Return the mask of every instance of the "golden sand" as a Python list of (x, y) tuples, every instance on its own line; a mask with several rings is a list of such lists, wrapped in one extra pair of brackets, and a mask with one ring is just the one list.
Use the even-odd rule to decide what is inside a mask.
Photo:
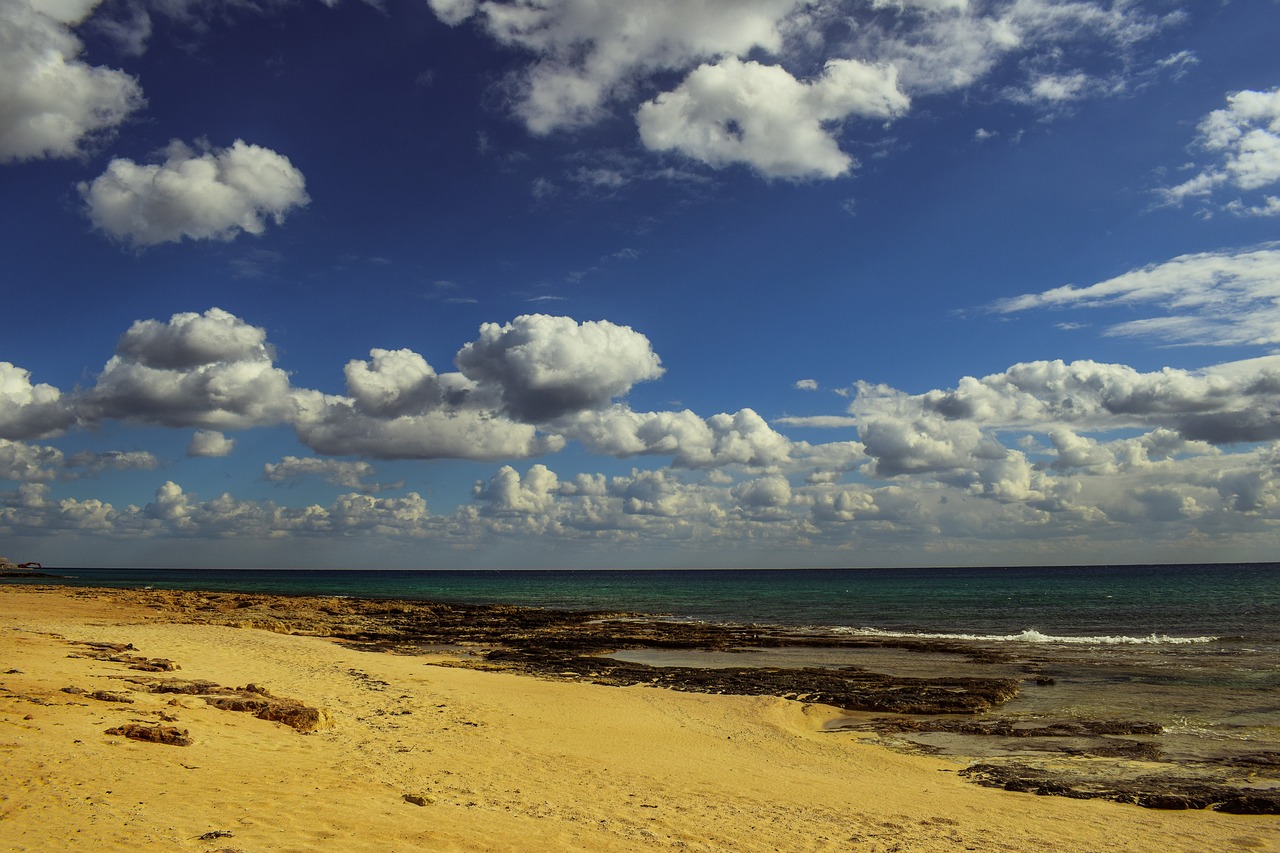
[[(822, 731), (838, 710), (774, 698), (695, 695), (644, 687), (616, 688), (433, 665), (433, 659), (354, 650), (327, 639), (171, 621), (173, 616), (82, 590), (0, 588), (0, 851), (420, 851), (657, 850), (772, 851), (1188, 851), (1280, 851), (1280, 818), (1146, 810), (1135, 806), (1013, 793), (979, 787), (958, 777), (956, 762), (888, 751), (851, 733)], [(278, 722), (214, 708), (197, 697), (147, 693), (126, 678), (175, 676), (233, 687), (253, 684), (324, 710), (325, 727), (305, 734)], [(120, 663), (86, 657), (74, 641), (132, 643), (137, 655), (177, 661), (178, 672), (144, 676)], [(187, 746), (140, 742), (104, 732), (129, 722), (185, 729), (193, 743)], [(121, 694), (132, 703), (90, 699), (93, 691)]]

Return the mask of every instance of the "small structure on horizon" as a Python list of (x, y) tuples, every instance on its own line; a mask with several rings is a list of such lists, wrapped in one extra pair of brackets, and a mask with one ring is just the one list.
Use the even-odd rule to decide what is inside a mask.
[(0, 576), (39, 576), (43, 567), (41, 563), (35, 562), (14, 563), (6, 557), (0, 557)]

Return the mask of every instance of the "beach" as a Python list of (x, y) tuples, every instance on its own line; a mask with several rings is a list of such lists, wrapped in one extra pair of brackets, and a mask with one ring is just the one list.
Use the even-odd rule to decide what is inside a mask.
[[(462, 650), (441, 646), (409, 654), (291, 632), (286, 619), (268, 630), (202, 622), (143, 595), (109, 590), (0, 586), (0, 745), (5, 767), (0, 799), (0, 850), (83, 850), (282, 851), (550, 850), (1167, 851), (1280, 850), (1280, 818), (1196, 810), (1171, 811), (991, 789), (963, 779), (956, 760), (890, 751), (859, 732), (827, 730), (844, 712), (834, 707), (769, 696), (710, 695), (638, 685), (624, 687), (451, 665)], [(203, 693), (261, 697), (317, 712), (300, 726), (218, 706), (194, 693), (154, 691), (173, 680), (204, 683)], [(179, 733), (188, 745), (135, 740), (118, 732), (130, 725)]]

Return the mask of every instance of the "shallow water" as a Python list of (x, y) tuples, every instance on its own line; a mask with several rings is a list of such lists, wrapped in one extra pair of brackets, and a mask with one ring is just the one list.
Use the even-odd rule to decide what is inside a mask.
[[(1010, 720), (1021, 726), (1042, 726), (1057, 722), (1145, 722), (1160, 725), (1162, 734), (1122, 736), (1157, 746), (1163, 761), (1220, 763), (1266, 752), (1280, 752), (1280, 671), (1272, 657), (1232, 642), (1189, 645), (1131, 646), (1036, 643), (972, 643), (973, 649), (996, 650), (1013, 658), (997, 663), (971, 661), (966, 655), (887, 648), (807, 648), (751, 649), (734, 652), (650, 650), (621, 651), (611, 657), (656, 666), (726, 667), (855, 667), (906, 677), (1011, 677), (1023, 680), (1019, 696), (980, 719)], [(1090, 744), (1069, 738), (1011, 738), (928, 732), (897, 735), (898, 740), (944, 754), (969, 757), (1088, 751)], [(854, 714), (845, 725), (864, 729), (876, 715)], [(1052, 679), (1052, 684), (1038, 684), (1036, 679)]]

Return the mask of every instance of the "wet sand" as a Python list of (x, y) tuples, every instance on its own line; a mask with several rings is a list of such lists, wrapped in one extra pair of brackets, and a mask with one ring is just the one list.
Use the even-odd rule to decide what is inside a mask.
[[(870, 743), (862, 734), (825, 730), (844, 713), (833, 707), (768, 696), (709, 695), (647, 686), (610, 687), (568, 673), (558, 680), (449, 664), (461, 660), (449, 646), (415, 655), (384, 653), (372, 635), (366, 644), (282, 632), (317, 629), (276, 600), (272, 623), (246, 598), (241, 625), (274, 625), (275, 631), (230, 626), (226, 607), (133, 592), (1, 586), (0, 596), (0, 750), (4, 768), (0, 799), (0, 849), (238, 851), (594, 850), (1123, 851), (1280, 851), (1280, 818), (1199, 811), (1158, 811), (1103, 801), (1081, 801), (980, 787), (961, 778), (957, 761), (895, 752)], [(255, 696), (318, 712), (299, 726), (255, 715)], [(138, 741), (113, 733), (130, 724), (185, 733), (190, 745)], [(236, 711), (215, 707), (204, 697), (216, 695), (253, 684)], [(155, 693), (150, 688), (175, 679), (203, 683), (203, 693)], [(133, 645), (121, 653), (81, 642)]]

